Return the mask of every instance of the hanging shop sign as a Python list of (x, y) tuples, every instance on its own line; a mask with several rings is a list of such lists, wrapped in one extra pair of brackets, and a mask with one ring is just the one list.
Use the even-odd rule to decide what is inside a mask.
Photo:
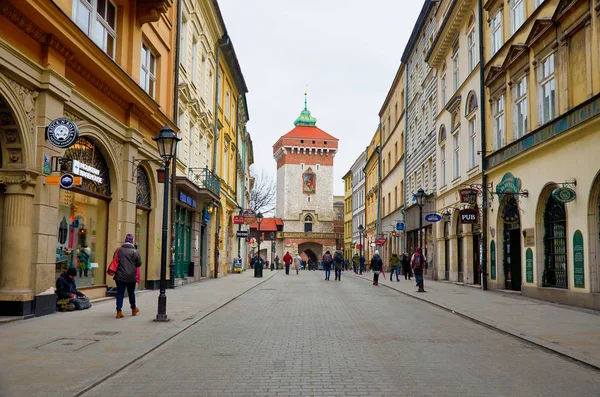
[(46, 138), (53, 146), (64, 149), (68, 148), (75, 144), (79, 136), (79, 131), (77, 125), (71, 120), (67, 118), (59, 118), (52, 121), (46, 128)]
[(363, 244), (356, 244), (356, 248), (357, 250), (361, 250), (363, 246), (361, 245)]
[(464, 209), (459, 211), (460, 223), (463, 224), (474, 224), (478, 223), (478, 210), (474, 209)]
[(251, 209), (247, 209), (243, 212), (244, 222), (246, 224), (250, 224), (255, 222), (256, 220), (256, 216), (255, 212)]
[(376, 240), (376, 244), (377, 246), (381, 246), (386, 243), (386, 238), (379, 238)]
[(585, 288), (584, 257), (584, 248), (583, 237), (582, 232), (578, 230), (574, 233), (573, 240), (574, 278), (574, 286), (577, 288)]
[(204, 223), (207, 224), (210, 222), (211, 216), (211, 215), (205, 207), (202, 212), (202, 218)]
[(248, 231), (237, 231), (236, 233), (236, 237), (239, 238), (247, 238), (248, 236)]
[(243, 225), (245, 223), (244, 220), (244, 216), (234, 216), (233, 222), (237, 225)]
[(193, 208), (196, 208), (197, 204), (195, 200), (194, 200), (189, 196), (188, 196), (182, 192), (179, 192), (179, 201), (188, 205)]
[(521, 188), (521, 183), (520, 179), (513, 176), (512, 173), (508, 172), (503, 177), (500, 183), (496, 187), (496, 192), (501, 199), (504, 194), (515, 194), (519, 192)]
[(575, 200), (576, 196), (576, 194), (574, 190), (568, 187), (561, 187), (553, 190), (551, 196), (557, 201), (563, 203), (567, 203)]
[(519, 224), (520, 218), (519, 209), (516, 200), (508, 200), (503, 209), (501, 215), (501, 217), (505, 224), (512, 225)]
[(463, 189), (459, 190), (460, 200), (461, 203), (465, 203), (471, 205), (475, 205), (477, 201), (478, 190), (471, 188), (465, 188), (467, 189)]
[(427, 214), (424, 219), (428, 222), (434, 223), (439, 222), (442, 218), (443, 217), (439, 214), (435, 213), (430, 213), (432, 214)]
[(75, 179), (72, 174), (64, 174), (60, 176), (60, 185), (62, 188), (69, 189), (74, 185)]
[(100, 184), (102, 184), (103, 180), (100, 176), (100, 171), (97, 169), (81, 162), (77, 160), (72, 160), (72, 173), (80, 176), (86, 179), (91, 180)]

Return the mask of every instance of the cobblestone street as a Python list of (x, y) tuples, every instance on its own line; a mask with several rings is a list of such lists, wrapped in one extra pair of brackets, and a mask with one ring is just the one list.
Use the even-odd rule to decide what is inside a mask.
[(202, 320), (143, 358), (89, 391), (85, 396), (127, 395), (186, 396), (393, 396), (597, 396), (600, 389), (600, 372), (477, 324), (426, 303), (405, 296), (389, 288), (372, 286), (369, 281), (344, 273), (342, 282), (323, 280), (323, 273), (302, 271), (299, 276), (278, 274)]

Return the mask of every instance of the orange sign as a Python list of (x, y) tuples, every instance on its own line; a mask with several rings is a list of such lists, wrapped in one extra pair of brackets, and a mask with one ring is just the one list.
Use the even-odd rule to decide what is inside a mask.
[[(61, 176), (45, 176), (45, 185), (60, 185), (60, 182)], [(81, 186), (82, 180), (82, 178), (78, 176), (74, 176), (74, 181), (73, 185), (77, 186)]]

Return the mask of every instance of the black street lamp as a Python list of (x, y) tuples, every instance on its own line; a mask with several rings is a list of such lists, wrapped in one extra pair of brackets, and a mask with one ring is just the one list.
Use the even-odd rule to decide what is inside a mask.
[(360, 249), (359, 268), (359, 274), (363, 275), (362, 274), (362, 265), (360, 262), (363, 256), (363, 235), (364, 227), (361, 223), (358, 227), (360, 239)]
[(424, 256), (423, 251), (423, 232), (422, 227), (423, 227), (422, 223), (423, 217), (422, 219), (423, 206), (425, 202), (426, 194), (422, 188), (419, 188), (415, 196), (416, 196), (417, 204), (419, 208), (419, 222), (420, 244), (419, 242), (420, 250), (420, 255), (423, 255), (420, 259), (420, 263), (421, 269), (420, 268), (419, 288), (418, 292), (426, 292), (424, 289), (424, 271), (425, 265), (423, 260)]
[(161, 262), (160, 285), (160, 290), (158, 300), (158, 312), (155, 321), (165, 322), (169, 320), (166, 313), (166, 305), (167, 301), (166, 294), (167, 244), (169, 240), (168, 235), (169, 197), (169, 170), (172, 159), (175, 157), (177, 143), (181, 140), (169, 126), (165, 125), (160, 131), (158, 135), (152, 138), (157, 143), (159, 153), (164, 162), (164, 190), (163, 209), (162, 232)]
[(258, 233), (257, 240), (258, 238), (257, 245), (258, 245), (257, 262), (254, 266), (254, 277), (262, 277), (262, 265), (260, 262), (260, 253), (261, 233), (261, 229), (260, 229), (263, 218), (263, 216), (261, 212), (259, 212), (256, 216), (257, 223), (258, 227), (257, 226)]
[(275, 254), (275, 243), (274, 238), (275, 240), (275, 234), (274, 232), (270, 232), (271, 248), (271, 271), (273, 271), (274, 270), (276, 265), (274, 262), (273, 254)]

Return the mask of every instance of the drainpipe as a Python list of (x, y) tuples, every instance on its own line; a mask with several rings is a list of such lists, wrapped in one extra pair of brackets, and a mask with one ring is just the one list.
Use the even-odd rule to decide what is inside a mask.
[(483, 7), (482, 0), (478, 0), (479, 57), (480, 91), (480, 103), (479, 107), (480, 111), (481, 150), (482, 174), (482, 212), (481, 255), (482, 261), (481, 265), (482, 271), (482, 290), (488, 290), (487, 269), (487, 244), (488, 222), (488, 199), (486, 166), (486, 142), (485, 103), (484, 68), (483, 21)]
[[(170, 281), (169, 279), (170, 288), (175, 288), (175, 246), (176, 242), (175, 238), (176, 222), (176, 201), (177, 197), (176, 186), (177, 162), (177, 153), (176, 151), (171, 170), (171, 175), (170, 179), (171, 187), (171, 209), (170, 254), (169, 273)], [(175, 58), (175, 71), (176, 69), (174, 84), (173, 122), (179, 127), (178, 112), (178, 102), (179, 68), (181, 53), (179, 44), (181, 37), (182, 15), (182, 0), (178, 0), (177, 7), (177, 24)]]
[(404, 212), (403, 221), (405, 225), (405, 229), (403, 233), (403, 242), (404, 252), (408, 252), (407, 242), (406, 211), (408, 206), (407, 199), (407, 187), (408, 183), (407, 178), (407, 160), (408, 156), (407, 149), (407, 143), (409, 130), (408, 127), (408, 109), (409, 87), (408, 80), (409, 72), (408, 70), (409, 66), (407, 62), (405, 70), (405, 91), (404, 122), (405, 126), (404, 143), (404, 188), (402, 193), (404, 200)]

